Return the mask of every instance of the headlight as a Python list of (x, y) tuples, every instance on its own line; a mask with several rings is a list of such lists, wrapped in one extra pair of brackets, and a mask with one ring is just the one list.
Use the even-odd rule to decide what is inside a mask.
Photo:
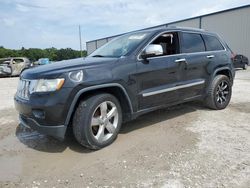
[(80, 71), (76, 71), (70, 72), (68, 76), (69, 76), (70, 80), (74, 82), (81, 82), (83, 80), (84, 74), (83, 76), (83, 72), (81, 69)]
[(34, 81), (33, 81), (31, 88), (32, 86), (31, 90), (31, 94), (33, 92), (50, 92), (55, 91), (61, 89), (61, 87), (62, 87), (64, 83), (64, 79), (62, 78), (58, 78), (60, 79), (41, 79)]

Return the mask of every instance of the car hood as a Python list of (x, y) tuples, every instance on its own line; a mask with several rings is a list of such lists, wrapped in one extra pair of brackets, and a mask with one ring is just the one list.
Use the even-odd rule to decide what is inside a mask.
[(59, 76), (63, 73), (76, 70), (82, 69), (93, 68), (101, 66), (107, 66), (117, 61), (119, 59), (118, 58), (88, 57), (86, 58), (81, 58), (66, 60), (55, 62), (51, 64), (38, 66), (33, 68), (28, 69), (23, 72), (21, 76), (24, 79), (33, 79), (46, 78)]

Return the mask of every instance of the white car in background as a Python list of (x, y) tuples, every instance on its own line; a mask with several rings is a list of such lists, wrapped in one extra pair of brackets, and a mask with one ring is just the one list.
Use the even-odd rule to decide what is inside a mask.
[(31, 64), (29, 59), (24, 57), (12, 57), (10, 58), (1, 58), (0, 61), (0, 75), (1, 77), (8, 76), (19, 76), (23, 70), (24, 70), (30, 67)]

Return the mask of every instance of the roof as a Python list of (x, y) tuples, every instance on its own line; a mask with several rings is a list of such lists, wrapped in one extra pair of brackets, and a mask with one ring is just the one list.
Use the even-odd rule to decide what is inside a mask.
[(4, 58), (0, 58), (0, 60), (4, 60), (15, 59), (29, 59), (26, 57), (6, 57)]
[[(220, 14), (226, 12), (232, 11), (245, 8), (249, 8), (250, 6), (250, 4), (246, 5), (237, 7), (224, 10), (212, 13), (202, 15), (198, 16), (192, 17), (189, 18), (176, 21), (167, 23), (146, 28), (137, 30), (124, 33), (120, 34), (107, 37), (105, 37), (89, 41), (85, 42), (88, 43), (93, 42), (99, 40), (101, 40), (109, 38), (118, 37), (118, 36), (134, 32), (140, 31), (153, 29), (157, 29), (161, 27), (163, 28), (167, 26), (168, 25), (176, 24), (176, 23), (190, 20), (204, 17), (213, 15)], [(194, 29), (196, 28), (191, 28)], [(189, 29), (191, 29), (190, 27)]]
[(157, 32), (172, 31), (191, 31), (195, 32), (194, 31), (202, 33), (211, 33), (203, 29), (188, 27), (172, 26), (165, 25), (164, 27), (156, 28), (158, 27), (154, 28), (149, 28), (149, 29), (147, 28), (142, 30), (132, 31), (124, 34), (134, 33), (141, 32), (150, 31), (155, 32), (159, 31)]

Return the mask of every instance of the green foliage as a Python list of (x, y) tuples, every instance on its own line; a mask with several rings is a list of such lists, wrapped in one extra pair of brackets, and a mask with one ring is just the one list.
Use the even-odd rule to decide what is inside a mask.
[[(76, 58), (81, 57), (81, 55), (80, 51), (74, 50), (70, 48), (61, 49), (51, 48), (44, 49), (32, 48), (26, 49), (23, 47), (19, 50), (17, 50), (7, 49), (2, 46), (0, 46), (0, 58), (15, 57), (26, 57), (30, 59), (32, 61), (36, 61), (41, 58), (49, 58), (51, 62), (52, 61), (58, 61), (63, 60)], [(87, 52), (85, 51), (83, 51), (83, 55), (84, 57), (87, 56)]]

